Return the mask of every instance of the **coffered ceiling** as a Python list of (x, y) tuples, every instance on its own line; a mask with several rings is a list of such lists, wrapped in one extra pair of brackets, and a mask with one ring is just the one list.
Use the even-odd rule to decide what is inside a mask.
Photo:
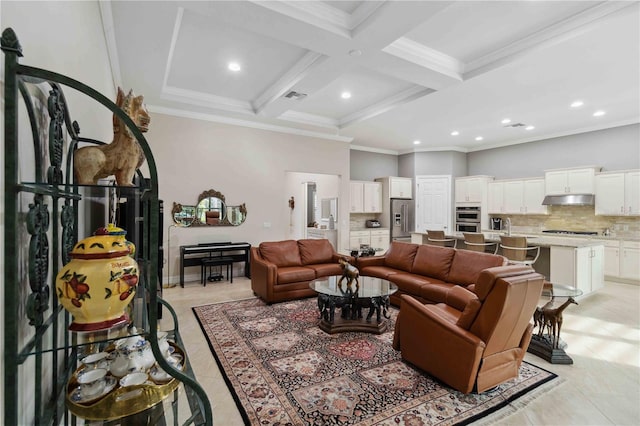
[[(640, 4), (634, 1), (235, 1), (117, 1), (100, 3), (116, 83), (144, 95), (150, 111), (322, 137), (351, 143), (354, 148), (393, 153), (433, 150), (471, 151), (640, 122)], [(228, 63), (237, 62), (240, 71), (229, 71)], [(569, 107), (576, 100), (584, 101), (582, 107)], [(352, 95), (347, 100), (341, 97), (345, 91)], [(600, 109), (605, 115), (592, 116)]]

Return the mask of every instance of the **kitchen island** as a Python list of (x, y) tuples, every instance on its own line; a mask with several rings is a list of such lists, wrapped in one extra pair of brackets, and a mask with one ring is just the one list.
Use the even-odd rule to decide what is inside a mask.
[[(583, 293), (583, 297), (602, 287), (604, 283), (604, 248), (603, 241), (589, 237), (579, 237), (563, 235), (534, 234), (513, 232), (511, 236), (526, 236), (528, 246), (540, 246), (540, 256), (533, 266), (536, 271), (541, 274), (554, 284), (561, 284), (580, 289)], [(486, 242), (500, 242), (500, 236), (507, 234), (494, 231), (483, 232)], [(412, 233), (412, 243), (427, 244), (427, 233)], [(454, 233), (447, 236), (458, 239), (457, 248), (464, 249), (464, 237), (462, 233)], [(498, 249), (498, 254), (502, 253)]]

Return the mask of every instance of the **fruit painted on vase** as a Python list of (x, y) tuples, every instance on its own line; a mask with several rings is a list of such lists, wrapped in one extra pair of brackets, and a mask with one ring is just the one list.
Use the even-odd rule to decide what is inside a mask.
[(91, 236), (77, 243), (70, 253), (72, 260), (61, 269), (56, 280), (56, 290), (58, 298), (63, 307), (74, 316), (69, 329), (78, 332), (86, 332), (102, 330), (128, 323), (129, 318), (125, 311), (134, 296), (139, 279), (138, 264), (131, 255), (136, 247), (125, 239), (126, 231), (111, 224), (106, 227), (100, 228)]

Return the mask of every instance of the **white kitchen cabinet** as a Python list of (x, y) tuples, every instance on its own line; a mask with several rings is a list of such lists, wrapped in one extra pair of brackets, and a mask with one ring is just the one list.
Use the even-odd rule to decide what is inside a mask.
[(607, 241), (603, 242), (604, 248), (604, 275), (608, 277), (620, 277), (620, 242), (616, 240), (617, 241)]
[(600, 288), (604, 285), (604, 271), (603, 267), (604, 255), (604, 245), (595, 245), (597, 246), (578, 247), (550, 246), (550, 281), (555, 284), (561, 284), (579, 288), (586, 294), (593, 292)]
[(598, 167), (589, 167), (587, 168), (566, 169), (558, 170), (550, 170), (545, 172), (545, 195), (551, 195), (574, 194), (593, 194), (595, 191), (595, 173), (601, 169)]
[(381, 184), (377, 182), (372, 182), (350, 181), (350, 213), (380, 213), (382, 210), (382, 191)]
[(390, 230), (370, 230), (370, 243), (371, 247), (377, 249), (382, 249), (379, 251), (385, 252), (388, 250), (390, 242)]
[(455, 203), (478, 203), (485, 204), (486, 209), (488, 185), (488, 183), (494, 179), (487, 176), (473, 176), (469, 177), (455, 178)]
[(523, 181), (523, 205), (525, 214), (548, 214), (548, 209), (546, 205), (541, 205), (545, 196), (545, 183), (544, 179), (528, 179)]
[(359, 250), (362, 245), (371, 246), (371, 235), (369, 230), (365, 230), (363, 231), (350, 231), (349, 240), (349, 246), (350, 250)]
[(630, 172), (608, 173), (602, 173), (595, 176), (595, 215), (601, 215), (621, 216), (630, 215), (640, 215), (640, 171), (628, 171)]
[(548, 214), (547, 207), (542, 205), (544, 194), (544, 187), (545, 183), (544, 179), (527, 179), (525, 180), (511, 180), (495, 182), (489, 182), (488, 187), (488, 197), (489, 213), (518, 214)]
[(620, 266), (620, 277), (637, 281), (640, 280), (640, 242), (634, 241), (624, 241), (621, 243)]
[(355, 213), (364, 211), (363, 202), (364, 204), (364, 186), (363, 182), (350, 181), (350, 212)]
[(329, 229), (313, 228), (307, 228), (307, 238), (312, 239), (327, 239), (331, 243), (333, 247), (337, 250), (337, 230), (333, 229), (333, 230)]
[(411, 178), (395, 177), (389, 177), (389, 194), (390, 198), (395, 198), (412, 199), (412, 194), (413, 182)]
[(364, 182), (363, 201), (364, 213), (380, 213), (382, 210), (382, 188), (380, 183), (376, 182)]
[(504, 182), (500, 181), (488, 182), (488, 214), (499, 214), (504, 213)]

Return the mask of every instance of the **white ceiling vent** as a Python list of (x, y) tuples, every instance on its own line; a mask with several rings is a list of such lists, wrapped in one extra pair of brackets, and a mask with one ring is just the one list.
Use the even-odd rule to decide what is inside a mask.
[(506, 127), (510, 127), (515, 128), (520, 127), (524, 127), (527, 125), (523, 123), (512, 123), (514, 124), (510, 124), (503, 126)]
[(285, 98), (297, 100), (301, 100), (307, 97), (307, 94), (300, 93), (295, 91), (290, 91), (284, 95)]

